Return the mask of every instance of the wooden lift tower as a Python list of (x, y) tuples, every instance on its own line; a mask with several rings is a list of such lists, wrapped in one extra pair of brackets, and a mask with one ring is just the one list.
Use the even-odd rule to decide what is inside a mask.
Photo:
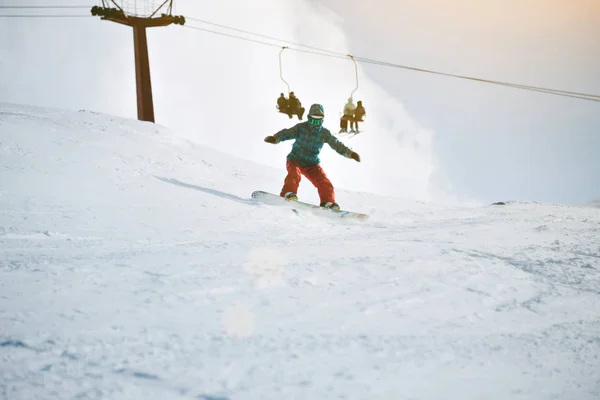
[[(101, 17), (101, 19), (118, 23), (133, 27), (136, 78), (137, 98), (138, 120), (143, 121), (155, 122), (148, 51), (146, 31), (146, 28), (165, 26), (172, 24), (185, 25), (185, 18), (182, 16), (171, 16), (173, 0), (166, 0), (155, 10), (147, 17), (143, 17), (128, 15), (119, 4), (114, 0), (102, 0), (102, 6), (94, 6), (91, 10), (92, 15)], [(155, 17), (162, 8), (167, 8), (167, 12)], [(110, 3), (116, 7), (109, 7)]]

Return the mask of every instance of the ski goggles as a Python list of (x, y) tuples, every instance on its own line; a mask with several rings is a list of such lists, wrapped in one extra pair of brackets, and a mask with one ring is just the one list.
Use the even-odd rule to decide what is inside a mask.
[(310, 117), (309, 118), (309, 123), (314, 126), (318, 126), (318, 127), (322, 126), (323, 122), (323, 119), (317, 119)]

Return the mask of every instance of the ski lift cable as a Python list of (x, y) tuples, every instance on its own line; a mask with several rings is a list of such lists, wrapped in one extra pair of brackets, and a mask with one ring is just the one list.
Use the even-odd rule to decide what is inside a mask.
[[(186, 17), (187, 20), (193, 21), (209, 25), (242, 33), (271, 40), (290, 45), (301, 47), (318, 51), (323, 53), (327, 53), (326, 55), (332, 54), (340, 57), (340, 58), (348, 56), (346, 54), (320, 48), (291, 41), (285, 40), (270, 36), (256, 33), (241, 29), (235, 28), (220, 24), (218, 24), (203, 20), (189, 17)], [(289, 49), (292, 50), (298, 50), (296, 49)]]
[(206, 32), (228, 37), (240, 39), (256, 43), (274, 47), (281, 48), (281, 46), (276, 44), (269, 43), (255, 39), (247, 38), (223, 32), (219, 32), (203, 28), (192, 26), (185, 24), (187, 25), (183, 25), (183, 28)]
[(24, 5), (16, 6), (12, 6), (2, 5), (1, 4), (0, 9), (88, 9), (91, 7), (89, 6), (65, 5), (56, 5), (38, 6)]
[[(597, 96), (586, 96), (582, 95), (565, 93), (553, 91), (552, 89), (537, 88), (524, 86), (516, 84), (498, 82), (497, 85), (527, 90), (543, 93), (551, 94), (580, 99), (598, 102), (600, 102), (600, 99), (594, 98)], [(490, 82), (493, 83), (495, 82)]]
[[(353, 56), (353, 61), (358, 61), (363, 63), (409, 70), (434, 74), (479, 82), (493, 84), (520, 89), (540, 92), (550, 94), (559, 95), (598, 102), (600, 102), (600, 95), (546, 88), (479, 78), (414, 67), (361, 57)], [(306, 50), (301, 48), (285, 47), (290, 50), (335, 58), (346, 58), (349, 56), (338, 52), (284, 40), (243, 30), (209, 22), (193, 18), (187, 18), (194, 21), (209, 24), (215, 26), (283, 43), (290, 44), (312, 50)], [(236, 35), (211, 30), (188, 25), (184, 25), (184, 27), (248, 41), (269, 46), (281, 48), (280, 45)]]
[(457, 78), (470, 80), (506, 86), (523, 89), (542, 91), (553, 94), (569, 94), (587, 97), (592, 99), (595, 98), (600, 100), (600, 95), (596, 95), (584, 93), (553, 89), (520, 84), (511, 83), (493, 80), (472, 77), (449, 73), (402, 65), (387, 62), (368, 59), (367, 58), (355, 57), (360, 61), (366, 63), (384, 66), (400, 68), (421, 72), (423, 72), (441, 75)]
[(90, 15), (65, 14), (49, 14), (43, 15), (35, 14), (37, 15), (17, 14), (12, 14), (10, 15), (0, 15), (0, 18), (21, 18), (25, 19), (30, 18), (95, 18), (94, 16)]

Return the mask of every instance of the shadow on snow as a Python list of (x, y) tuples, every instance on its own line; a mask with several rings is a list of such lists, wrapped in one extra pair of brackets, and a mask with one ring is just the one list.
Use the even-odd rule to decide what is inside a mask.
[(233, 201), (249, 205), (258, 205), (257, 202), (252, 199), (248, 199), (214, 189), (208, 188), (187, 183), (180, 181), (176, 179), (159, 177), (155, 175), (155, 178), (168, 183), (175, 185), (192, 189), (202, 192), (210, 194)]

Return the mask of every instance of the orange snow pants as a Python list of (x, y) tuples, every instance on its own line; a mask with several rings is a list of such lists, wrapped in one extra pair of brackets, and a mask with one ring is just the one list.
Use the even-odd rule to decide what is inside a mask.
[(304, 175), (318, 190), (321, 203), (331, 202), (335, 202), (335, 195), (333, 186), (323, 170), (319, 164), (307, 167), (302, 167), (296, 162), (288, 159), (286, 165), (288, 173), (284, 181), (284, 185), (280, 194), (282, 196), (289, 192), (298, 193), (298, 190), (301, 179), (301, 175)]

